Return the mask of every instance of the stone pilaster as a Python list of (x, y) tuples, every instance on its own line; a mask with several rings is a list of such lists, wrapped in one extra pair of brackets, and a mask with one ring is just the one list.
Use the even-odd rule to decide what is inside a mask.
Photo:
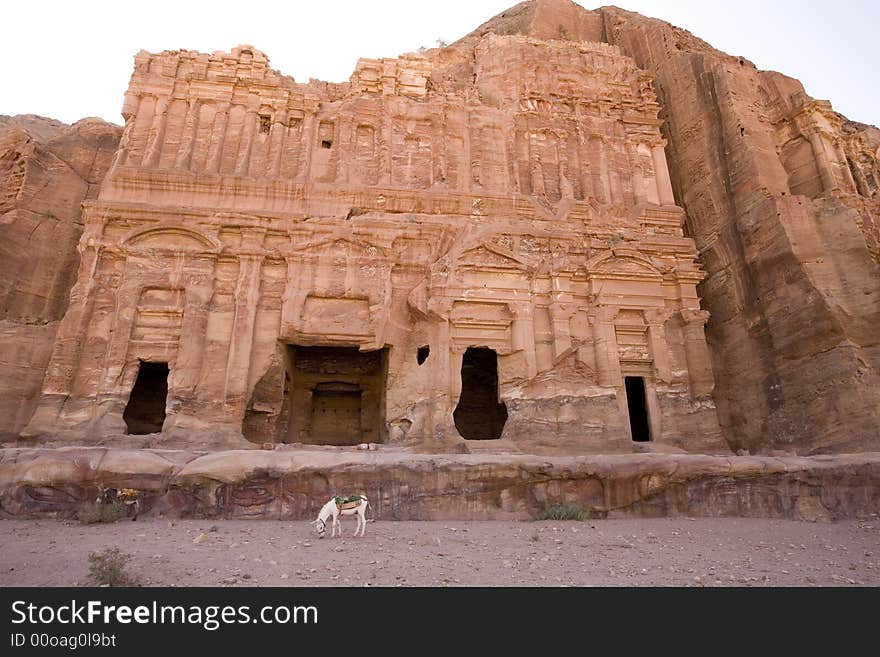
[(270, 137), (270, 150), (268, 160), (269, 163), (267, 173), (270, 178), (280, 178), (282, 155), (283, 155), (285, 134), (287, 130), (287, 110), (281, 110), (276, 113), (273, 120)]
[(652, 146), (652, 159), (659, 199), (661, 205), (675, 205), (674, 195), (663, 143)]
[(165, 135), (165, 131), (167, 119), (168, 101), (167, 97), (161, 95), (157, 100), (149, 137), (146, 147), (143, 166), (150, 168), (158, 166)]
[(247, 401), (246, 397), (249, 377), (250, 357), (252, 349), (256, 316), (259, 298), (263, 256), (243, 255), (239, 257), (239, 271), (235, 294), (234, 316), (232, 332), (227, 361), (224, 383), (224, 404), (229, 414), (228, 420), (238, 422), (243, 419)]
[(617, 387), (622, 385), (622, 379), (618, 347), (614, 323), (617, 312), (617, 308), (605, 307), (599, 307), (593, 311), (589, 318), (593, 331), (598, 383), (604, 387)]
[(691, 397), (700, 397), (710, 394), (714, 388), (714, 380), (711, 368), (711, 363), (706, 341), (704, 327), (710, 316), (708, 311), (696, 309), (681, 309), (684, 335), (684, 344), (690, 383)]
[(220, 168), (228, 120), (228, 109), (223, 109), (216, 112), (214, 119), (214, 123), (211, 135), (211, 142), (209, 147), (205, 169), (207, 173), (218, 173)]
[(175, 168), (182, 170), (189, 170), (198, 126), (198, 122), (200, 107), (200, 103), (198, 99), (190, 99), (187, 112), (184, 123), (183, 132), (179, 149), (175, 164)]

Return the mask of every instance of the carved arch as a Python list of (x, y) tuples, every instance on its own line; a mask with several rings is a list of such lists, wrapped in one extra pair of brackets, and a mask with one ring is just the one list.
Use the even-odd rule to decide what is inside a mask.
[(162, 225), (160, 226), (151, 226), (137, 230), (127, 236), (122, 242), (123, 246), (128, 250), (151, 249), (157, 249), (173, 251), (219, 253), (223, 245), (210, 237), (190, 228), (172, 225)]
[(654, 279), (662, 277), (662, 272), (646, 257), (637, 251), (628, 249), (615, 249), (607, 251), (591, 258), (587, 263), (586, 267), (588, 275), (604, 274), (648, 277)]
[(347, 237), (336, 235), (332, 235), (325, 238), (305, 244), (294, 250), (299, 253), (313, 254), (332, 246), (339, 246), (350, 249), (357, 256), (362, 257), (390, 259), (391, 255), (386, 248), (360, 239), (352, 239)]

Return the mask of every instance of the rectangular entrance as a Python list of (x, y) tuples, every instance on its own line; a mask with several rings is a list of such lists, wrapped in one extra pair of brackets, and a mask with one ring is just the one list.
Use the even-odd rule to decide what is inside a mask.
[(468, 347), (462, 357), (461, 378), (462, 383), (459, 401), (453, 412), (454, 423), (459, 434), (464, 438), (470, 440), (495, 440), (501, 437), (508, 415), (506, 405), (499, 400), (498, 368), (497, 354), (493, 349), (482, 347)]
[(356, 445), (360, 443), (381, 443), (384, 437), (384, 409), (387, 366), (387, 349), (361, 353), (356, 347), (332, 347), (320, 346), (310, 347), (290, 345), (288, 349), (288, 372), (290, 379), (288, 432), (286, 442), (329, 445)]
[(651, 440), (649, 423), (645, 382), (643, 377), (625, 376), (625, 386), (632, 440), (636, 442), (647, 442)]
[(166, 405), (168, 390), (168, 382), (169, 368), (167, 363), (140, 361), (137, 377), (130, 395), (129, 400), (123, 413), (123, 418), (128, 434), (137, 435), (143, 435), (161, 432), (166, 415)]

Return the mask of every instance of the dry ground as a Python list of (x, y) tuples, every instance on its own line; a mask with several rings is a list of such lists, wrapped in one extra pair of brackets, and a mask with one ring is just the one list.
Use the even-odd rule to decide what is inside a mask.
[(301, 521), (218, 521), (152, 519), (88, 525), (67, 521), (39, 520), (0, 520), (0, 586), (90, 586), (88, 553), (115, 546), (132, 556), (127, 569), (151, 586), (741, 586), (880, 586), (880, 518), (824, 524), (758, 519), (662, 519), (518, 522), (500, 521), (369, 522), (365, 538), (353, 538), (354, 519), (343, 518), (344, 538), (318, 540), (311, 524)]

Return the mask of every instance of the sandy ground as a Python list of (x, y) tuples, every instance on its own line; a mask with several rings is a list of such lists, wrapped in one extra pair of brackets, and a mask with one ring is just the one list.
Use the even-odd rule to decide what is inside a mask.
[(151, 519), (92, 525), (50, 520), (0, 520), (0, 586), (90, 586), (88, 553), (115, 546), (131, 556), (127, 570), (150, 586), (735, 586), (880, 586), (880, 518), (827, 524), (755, 519), (664, 519), (516, 522), (370, 522), (364, 538), (353, 538), (354, 519), (343, 519), (344, 537), (319, 540), (310, 523), (279, 521), (218, 521)]

